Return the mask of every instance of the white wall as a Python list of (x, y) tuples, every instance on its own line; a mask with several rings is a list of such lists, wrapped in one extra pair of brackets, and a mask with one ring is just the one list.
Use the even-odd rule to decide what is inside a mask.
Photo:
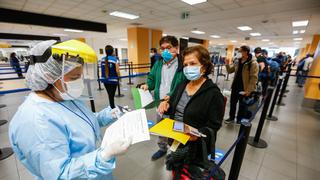
[[(106, 38), (100, 37), (93, 37), (91, 38), (86, 38), (86, 43), (90, 45), (95, 51), (97, 53), (98, 59), (102, 59), (101, 58), (106, 55), (105, 54), (104, 49), (106, 45), (111, 45), (115, 48), (118, 48), (118, 55), (120, 59), (122, 59), (121, 48), (128, 48), (127, 43), (127, 41), (122, 41), (115, 39)], [(99, 49), (103, 49), (103, 54), (100, 54)]]

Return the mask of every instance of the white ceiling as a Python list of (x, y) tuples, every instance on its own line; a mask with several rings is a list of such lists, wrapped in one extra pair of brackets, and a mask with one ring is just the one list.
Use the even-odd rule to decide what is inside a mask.
[[(67, 34), (71, 37), (101, 37), (113, 39), (127, 38), (126, 28), (131, 26), (130, 23), (141, 23), (143, 27), (162, 29), (164, 33), (175, 35), (179, 37), (186, 36), (210, 40), (212, 45), (217, 44), (231, 44), (240, 45), (243, 43), (256, 46), (298, 46), (299, 44), (294, 44), (293, 37), (303, 37), (304, 39), (300, 44), (301, 47), (312, 40), (312, 34), (320, 34), (320, 0), (208, 0), (208, 2), (192, 6), (185, 3), (179, 0), (67, 0), (0, 0), (0, 7), (52, 15), (92, 21), (107, 23), (108, 27), (108, 33), (85, 32), (83, 33), (67, 33), (59, 28), (52, 28), (30, 25), (0, 23), (0, 32), (48, 35), (52, 36), (55, 33), (60, 33)], [(309, 19), (309, 25), (305, 28), (294, 28), (297, 29), (306, 29), (305, 34), (295, 35), (292, 34), (293, 29), (291, 25), (291, 21)], [(109, 12), (116, 10), (131, 13), (141, 16), (136, 20), (129, 20), (108, 16)], [(249, 36), (249, 32), (259, 32), (263, 35), (260, 37), (251, 37), (251, 41), (245, 41), (244, 37)], [(237, 26), (248, 25), (254, 30), (243, 32), (237, 29)], [(186, 20), (181, 20), (181, 12), (190, 11), (190, 18)], [(207, 33), (204, 35), (196, 35), (189, 32), (195, 28)], [(261, 39), (267, 39), (271, 40), (275, 45), (269, 45), (269, 42), (261, 42)], [(213, 34), (221, 36), (221, 39), (214, 39), (209, 37)], [(237, 43), (231, 43), (230, 40), (237, 40)], [(265, 20), (269, 21), (266, 24), (261, 22)], [(103, 12), (105, 9), (107, 13)]]

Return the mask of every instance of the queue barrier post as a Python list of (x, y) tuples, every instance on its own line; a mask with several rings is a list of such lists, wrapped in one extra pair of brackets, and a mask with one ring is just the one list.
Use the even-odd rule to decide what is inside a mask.
[[(99, 62), (97, 65), (97, 76), (99, 80), (100, 78), (100, 73)], [(104, 89), (102, 88), (101, 87), (101, 83), (98, 79), (98, 89), (96, 89), (100, 91)]]
[(278, 79), (276, 88), (275, 93), (273, 97), (273, 98), (269, 112), (268, 117), (267, 115), (267, 120), (273, 121), (277, 121), (279, 119), (275, 116), (273, 116), (274, 107), (275, 107), (277, 101), (277, 97), (278, 98), (281, 87), (283, 81), (283, 77), (281, 75)]
[(246, 149), (250, 133), (251, 127), (251, 122), (247, 121), (241, 121), (241, 124), (238, 136), (238, 138), (241, 138), (239, 142), (237, 144), (235, 149), (233, 158), (229, 174), (229, 180), (234, 180), (238, 179), (240, 172)]
[(286, 105), (282, 102), (282, 99), (284, 95), (284, 94), (286, 91), (286, 87), (288, 83), (291, 71), (291, 64), (289, 64), (288, 69), (288, 71), (286, 73), (283, 84), (281, 90), (277, 104), (277, 105), (282, 106)]
[(259, 148), (265, 148), (268, 146), (267, 143), (267, 142), (260, 138), (261, 134), (263, 128), (267, 113), (271, 99), (273, 93), (274, 87), (268, 87), (267, 92), (267, 93), (265, 101), (262, 112), (260, 118), (259, 122), (258, 127), (257, 129), (254, 137), (249, 137), (248, 144), (254, 147)]
[(133, 73), (132, 70), (133, 72), (133, 62), (131, 62), (128, 64), (129, 68), (129, 82), (126, 84), (131, 85), (133, 85), (131, 78), (131, 77)]
[[(124, 94), (121, 94), (121, 90), (119, 89), (121, 89), (120, 84), (120, 78), (118, 78), (118, 85), (117, 83), (118, 94), (114, 96), (117, 97), (124, 97)], [(130, 76), (129, 77), (130, 79)]]

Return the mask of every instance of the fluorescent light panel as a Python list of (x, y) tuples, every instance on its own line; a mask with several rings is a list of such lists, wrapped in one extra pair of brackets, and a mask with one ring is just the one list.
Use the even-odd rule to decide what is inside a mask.
[(301, 21), (294, 21), (292, 22), (292, 26), (295, 27), (307, 26), (308, 24), (308, 20), (305, 20)]
[(131, 19), (131, 20), (139, 18), (139, 16), (123, 12), (118, 11), (114, 11), (109, 14), (110, 15), (122, 18)]
[(129, 41), (125, 38), (120, 38), (122, 39), (118, 39), (121, 41)]
[(263, 42), (269, 42), (271, 40), (267, 39), (262, 39)]
[(220, 36), (218, 35), (212, 35), (209, 37), (216, 38), (220, 38)]
[(69, 36), (67, 34), (54, 33), (53, 35), (56, 36), (62, 36), (60, 37)]
[(64, 31), (69, 32), (78, 32), (76, 33), (84, 32), (82, 30), (72, 29), (64, 29)]
[(306, 30), (300, 30), (301, 35), (302, 34), (305, 33)]
[(257, 33), (250, 33), (251, 36), (261, 36), (261, 33), (255, 32)]
[(294, 34), (298, 34), (300, 32), (298, 30), (294, 30), (293, 33)]
[(303, 38), (295, 38), (292, 40), (299, 41), (303, 40)]
[(207, 2), (207, 0), (180, 0), (190, 5), (193, 5), (201, 3)]
[(235, 43), (236, 42), (238, 41), (234, 40), (230, 40), (230, 41)]
[(237, 27), (239, 30), (243, 31), (247, 31), (252, 30), (252, 28), (248, 26), (241, 26)]
[(190, 32), (193, 32), (191, 33), (198, 34), (205, 34), (205, 32), (197, 30), (194, 30)]

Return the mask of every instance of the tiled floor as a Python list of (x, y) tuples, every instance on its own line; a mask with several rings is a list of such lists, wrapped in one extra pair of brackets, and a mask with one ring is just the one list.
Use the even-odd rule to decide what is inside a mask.
[[(279, 117), (279, 121), (273, 122), (266, 121), (261, 137), (269, 143), (267, 149), (259, 149), (249, 146), (247, 148), (245, 158), (241, 170), (239, 179), (242, 180), (295, 180), (315, 180), (320, 178), (320, 114), (315, 113), (312, 109), (303, 107), (301, 105), (303, 98), (303, 89), (297, 88), (292, 78), (287, 89), (291, 90), (283, 101), (287, 106), (276, 107), (274, 114)], [(165, 170), (164, 159), (153, 162), (150, 160), (151, 154), (157, 150), (156, 137), (152, 137), (150, 141), (137, 144), (131, 147), (128, 153), (118, 158), (117, 163), (117, 167), (114, 172), (115, 178), (121, 180), (166, 180), (170, 179), (170, 172)], [(14, 156), (0, 162), (0, 180), (14, 180), (21, 179), (23, 180), (34, 179), (30, 173), (22, 166)], [(1, 118), (10, 120), (19, 105), (27, 93), (17, 93), (3, 96), (0, 97), (0, 104), (7, 104), (6, 108), (0, 109), (0, 114)], [(238, 133), (239, 127), (234, 125), (224, 125), (218, 133), (217, 148), (226, 151), (234, 141)], [(120, 98), (116, 98), (116, 102), (121, 105), (128, 105), (132, 107), (132, 98), (130, 94), (130, 88), (126, 84), (127, 80), (122, 81), (122, 93), (126, 95)], [(97, 91), (96, 106), (98, 110), (104, 108), (108, 103), (105, 90), (101, 91)], [(0, 147), (9, 146), (8, 135), (7, 136), (8, 125), (0, 126)], [(228, 175), (233, 154), (224, 162), (222, 166)], [(222, 78), (219, 78), (219, 87), (229, 88), (231, 81), (224, 82)], [(257, 118), (253, 121), (253, 125), (251, 131), (251, 135), (254, 135), (260, 114), (258, 113)], [(147, 110), (149, 120), (155, 119), (155, 110)], [(134, 83), (143, 82), (145, 78), (136, 78)], [(228, 107), (226, 113), (226, 118), (228, 113)]]

